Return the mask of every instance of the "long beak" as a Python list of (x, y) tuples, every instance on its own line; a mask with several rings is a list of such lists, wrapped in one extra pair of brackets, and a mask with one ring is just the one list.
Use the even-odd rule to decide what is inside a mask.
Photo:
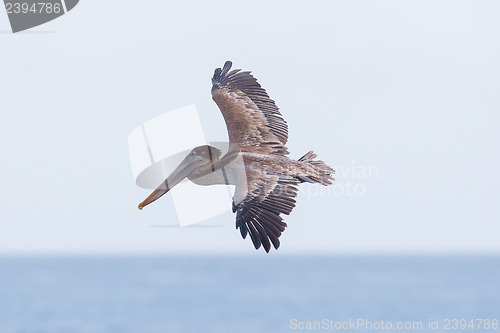
[(195, 155), (189, 154), (173, 172), (166, 178), (164, 182), (159, 185), (145, 200), (138, 205), (139, 210), (141, 210), (147, 205), (157, 200), (171, 189), (178, 184), (187, 177), (204, 162), (203, 158), (199, 156)]

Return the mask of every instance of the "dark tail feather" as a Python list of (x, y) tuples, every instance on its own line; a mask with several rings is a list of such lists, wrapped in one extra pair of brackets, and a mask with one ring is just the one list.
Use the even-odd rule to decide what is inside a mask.
[(314, 160), (317, 156), (312, 150), (307, 153), (298, 160), (298, 161), (307, 163), (313, 166), (317, 174), (306, 176), (301, 176), (297, 177), (301, 182), (319, 183), (326, 186), (331, 184), (334, 179), (332, 175), (335, 173), (335, 170), (329, 166), (324, 162), (320, 160)]

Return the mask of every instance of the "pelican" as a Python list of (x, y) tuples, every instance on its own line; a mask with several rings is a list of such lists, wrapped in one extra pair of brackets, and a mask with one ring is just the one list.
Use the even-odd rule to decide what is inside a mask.
[(227, 127), (229, 139), (229, 150), (225, 155), (217, 148), (207, 145), (194, 148), (174, 171), (139, 205), (139, 210), (157, 200), (184, 179), (188, 179), (199, 185), (226, 184), (235, 185), (235, 192), (233, 197), (232, 210), (236, 215), (236, 226), (244, 239), (249, 234), (256, 250), (262, 246), (269, 253), (272, 244), (276, 250), (280, 245), (279, 238), (287, 226), (281, 215), (288, 215), (295, 206), (299, 183), (308, 182), (327, 186), (332, 184), (334, 170), (322, 161), (314, 159), (318, 156), (311, 150), (297, 160), (289, 159), (286, 145), (288, 138), (288, 127), (274, 102), (249, 71), (231, 70), (232, 62), (227, 60), (222, 69), (217, 67), (212, 78), (212, 97), (222, 113)]

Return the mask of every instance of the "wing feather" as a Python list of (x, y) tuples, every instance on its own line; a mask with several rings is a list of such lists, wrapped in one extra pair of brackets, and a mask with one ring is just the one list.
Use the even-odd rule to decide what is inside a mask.
[(219, 107), (224, 117), (228, 129), (229, 139), (232, 144), (237, 144), (241, 151), (258, 151), (264, 153), (288, 155), (286, 145), (288, 138), (288, 127), (277, 106), (249, 71), (242, 71), (238, 69), (231, 70), (232, 63), (228, 60), (222, 68), (217, 68), (212, 79), (212, 97)]
[[(297, 195), (297, 186), (299, 182), (297, 179), (283, 175), (271, 174), (264, 170), (253, 168), (247, 168), (247, 175), (252, 181), (243, 200), (237, 204), (233, 203), (233, 211), (236, 212), (236, 227), (244, 238), (249, 234), (253, 243), (255, 248), (258, 249), (263, 246), (266, 252), (270, 252), (271, 244), (277, 250), (280, 245), (279, 238), (287, 226), (280, 215), (283, 214), (288, 215), (295, 206), (295, 198)], [(236, 192), (241, 191), (241, 187), (236, 186)]]

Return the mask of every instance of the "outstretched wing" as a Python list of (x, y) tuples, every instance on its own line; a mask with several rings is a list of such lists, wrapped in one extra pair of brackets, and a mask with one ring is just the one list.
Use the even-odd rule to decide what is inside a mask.
[(247, 177), (253, 181), (248, 183), (248, 189), (243, 186), (237, 185), (233, 202), (233, 212), (236, 212), (236, 229), (240, 229), (241, 234), (244, 239), (249, 233), (256, 250), (262, 245), (267, 253), (269, 252), (272, 244), (276, 250), (280, 245), (279, 238), (287, 225), (280, 215), (283, 214), (288, 215), (295, 206), (295, 198), (297, 195), (299, 180), (288, 176), (269, 174), (263, 169), (247, 169)]
[(275, 103), (257, 81), (249, 72), (238, 69), (230, 71), (232, 63), (228, 60), (222, 69), (217, 68), (212, 79), (212, 97), (219, 107), (224, 117), (228, 131), (230, 143), (237, 145), (241, 151), (257, 152), (272, 154), (287, 155), (288, 151), (285, 145), (288, 138), (288, 130), (287, 123), (282, 117)]

